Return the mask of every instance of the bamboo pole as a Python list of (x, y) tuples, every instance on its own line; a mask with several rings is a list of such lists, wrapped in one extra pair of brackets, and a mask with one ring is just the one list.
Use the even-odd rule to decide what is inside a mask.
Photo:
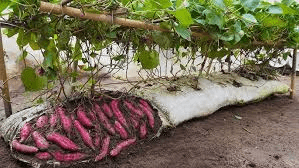
[(3, 99), (5, 112), (5, 116), (8, 117), (12, 114), (12, 110), (10, 100), (9, 89), (7, 79), (7, 77), (5, 65), (4, 54), (2, 41), (1, 26), (0, 28), (0, 82), (1, 80), (3, 84), (3, 88), (0, 84), (0, 87), (2, 91), (2, 96), (1, 96)]
[(296, 80), (295, 82), (296, 78), (296, 73), (297, 57), (297, 47), (295, 47), (293, 51), (293, 61), (292, 66), (291, 81), (291, 87), (290, 98), (293, 99), (295, 95), (295, 86)]
[[(128, 19), (124, 18), (114, 17), (110, 15), (103, 14), (99, 14), (84, 12), (83, 14), (80, 9), (58, 5), (42, 1), (40, 7), (39, 11), (42, 12), (46, 12), (54, 14), (65, 14), (69, 16), (75, 17), (83, 19), (87, 19), (97, 21), (101, 21), (110, 24), (116, 24), (128, 27), (139, 28), (149, 30), (156, 30), (164, 32), (171, 32), (171, 30), (161, 28), (159, 25), (155, 25), (140, 21)], [(192, 32), (192, 36), (203, 38), (211, 39), (211, 37), (206, 33), (204, 33)]]

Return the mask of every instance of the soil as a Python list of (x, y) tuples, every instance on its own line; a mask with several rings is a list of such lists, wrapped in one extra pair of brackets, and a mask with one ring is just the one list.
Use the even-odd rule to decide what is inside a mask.
[[(137, 145), (133, 148), (123, 151), (121, 155), (112, 160), (96, 163), (88, 163), (77, 165), (72, 167), (82, 168), (111, 167), (129, 168), (133, 167), (156, 168), (161, 167), (182, 168), (186, 167), (195, 168), (264, 168), (299, 168), (299, 110), (298, 99), (289, 99), (287, 95), (274, 95), (261, 102), (240, 106), (234, 106), (222, 108), (209, 117), (194, 119), (162, 133), (160, 137)], [(0, 167), (17, 168), (27, 168), (29, 166), (16, 160), (10, 156), (10, 152), (8, 147), (1, 138), (0, 143)], [(287, 77), (281, 79), (287, 83), (291, 80)], [(299, 78), (297, 78), (297, 93), (299, 93)]]

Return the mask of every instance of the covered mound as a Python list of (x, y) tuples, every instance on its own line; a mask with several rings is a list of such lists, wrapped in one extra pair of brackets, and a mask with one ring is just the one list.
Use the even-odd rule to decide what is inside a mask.
[(45, 165), (58, 165), (65, 167), (84, 162), (93, 162), (106, 161), (115, 157), (135, 144), (154, 137), (162, 125), (158, 112), (151, 105), (147, 100), (138, 97), (130, 96), (125, 96), (121, 93), (109, 92), (108, 96), (102, 96), (92, 99), (84, 97), (74, 99), (50, 108), (45, 111), (35, 111), (35, 115), (25, 116), (18, 115), (22, 117), (19, 121), (7, 119), (6, 126), (8, 121), (20, 123), (17, 130), (17, 126), (11, 126), (6, 133), (2, 132), (2, 135), (10, 135), (3, 138), (10, 143), (13, 157), (37, 167)]

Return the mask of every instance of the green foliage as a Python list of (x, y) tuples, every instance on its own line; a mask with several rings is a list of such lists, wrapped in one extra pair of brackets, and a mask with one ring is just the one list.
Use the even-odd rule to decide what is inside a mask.
[(26, 91), (37, 91), (41, 90), (45, 87), (47, 83), (47, 79), (44, 77), (37, 76), (37, 75), (34, 69), (30, 67), (28, 67), (24, 69), (21, 74), (21, 79), (25, 87)]
[[(58, 15), (51, 15), (39, 12), (39, 7), (41, 0), (20, 0), (14, 1), (0, 0), (0, 14), (4, 15), (4, 9), (8, 17), (7, 22), (17, 26), (3, 31), (9, 38), (17, 34), (17, 43), (21, 49), (28, 46), (35, 50), (42, 50), (44, 58), (43, 66), (46, 72), (44, 78), (34, 75), (31, 69), (25, 69), (21, 76), (36, 78), (43, 83), (45, 77), (49, 80), (54, 80), (59, 76), (70, 76), (76, 72), (67, 73), (66, 68), (73, 62), (81, 61), (87, 65), (89, 61), (82, 55), (87, 55), (93, 58), (97, 58), (99, 52), (107, 51), (108, 55), (110, 45), (115, 43), (128, 48), (128, 45), (137, 51), (135, 57), (141, 64), (143, 69), (153, 69), (159, 65), (159, 53), (153, 49), (157, 46), (163, 49), (171, 49), (176, 52), (181, 48), (190, 48), (188, 55), (193, 55), (199, 50), (209, 57), (219, 59), (228, 54), (228, 48), (231, 49), (243, 47), (252, 50), (262, 46), (250, 45), (256, 42), (274, 44), (282, 42), (287, 47), (293, 47), (299, 44), (299, 4), (293, 0), (282, 0), (282, 2), (271, 3), (261, 0), (143, 0), (76, 0), (68, 4), (72, 7), (80, 9), (84, 12), (101, 13), (112, 13), (119, 8), (125, 8), (127, 12), (119, 17), (159, 24), (163, 28), (172, 32), (159, 32), (114, 25), (77, 18)], [(126, 53), (119, 53), (112, 58), (112, 62), (124, 63), (127, 58)], [(43, 88), (39, 86), (34, 86), (23, 77), (27, 90), (35, 90), (31, 88)], [(89, 64), (84, 70), (92, 72), (97, 68)], [(209, 37), (201, 37), (192, 36), (196, 33), (207, 33)], [(62, 0), (48, 0), (48, 2), (59, 4)], [(65, 60), (59, 57), (61, 53), (65, 53)], [(28, 53), (23, 49), (23, 58)], [(187, 69), (184, 65), (180, 64), (181, 69)]]
[(159, 53), (157, 51), (153, 50), (141, 50), (143, 51), (139, 51), (134, 55), (136, 56), (134, 56), (136, 60), (138, 60), (141, 64), (143, 69), (152, 69), (156, 68), (159, 64), (160, 63), (159, 60)]

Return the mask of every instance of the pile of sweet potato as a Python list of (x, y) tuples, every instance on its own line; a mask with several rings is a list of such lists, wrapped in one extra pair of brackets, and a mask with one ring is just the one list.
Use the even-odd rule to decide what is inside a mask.
[(53, 107), (52, 112), (43, 115), (26, 123), (12, 142), (11, 145), (13, 152), (19, 155), (32, 157), (33, 159), (44, 162), (54, 162), (65, 163), (85, 161), (100, 161), (105, 158), (109, 159), (118, 155), (129, 147), (143, 140), (148, 139), (155, 135), (161, 126), (161, 121), (157, 113), (158, 113), (147, 100), (132, 96), (127, 96), (120, 98), (114, 98), (100, 97), (93, 99), (81, 98)]

